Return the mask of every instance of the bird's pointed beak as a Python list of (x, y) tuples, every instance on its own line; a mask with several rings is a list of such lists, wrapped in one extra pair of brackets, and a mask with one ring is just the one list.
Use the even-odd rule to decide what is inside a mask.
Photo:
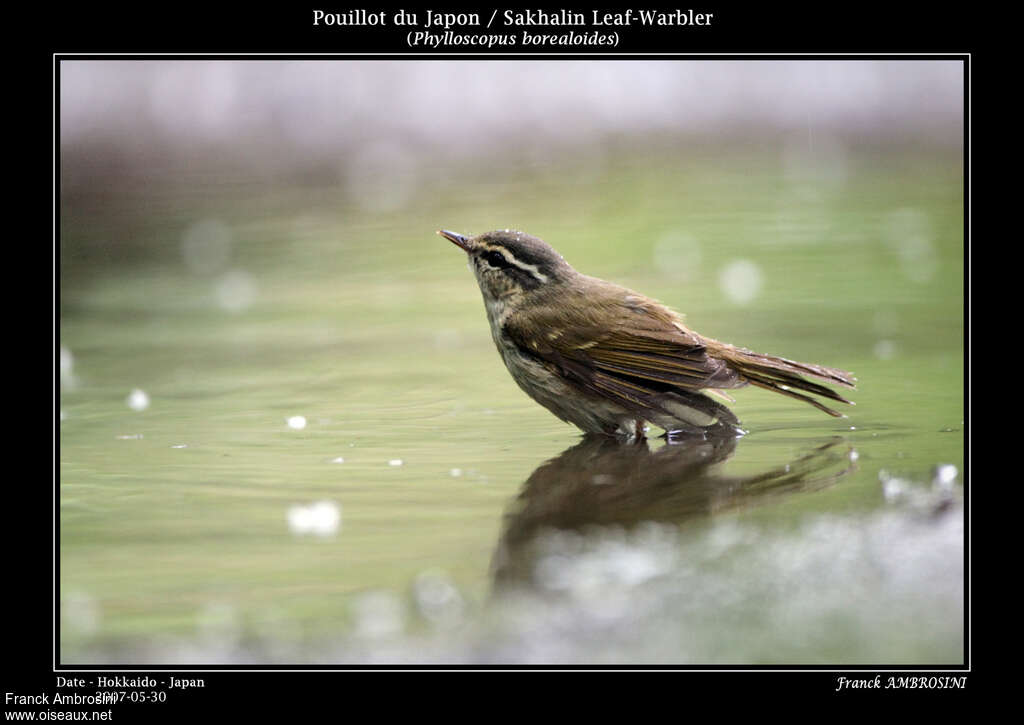
[(438, 230), (437, 234), (444, 237), (458, 246), (468, 253), (472, 250), (468, 237), (448, 230)]

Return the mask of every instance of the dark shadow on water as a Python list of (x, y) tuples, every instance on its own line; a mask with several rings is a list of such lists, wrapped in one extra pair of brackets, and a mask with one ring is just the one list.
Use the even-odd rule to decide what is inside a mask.
[(505, 516), (503, 532), (492, 561), (492, 573), (496, 589), (508, 585), (529, 586), (538, 539), (554, 531), (591, 532), (605, 527), (629, 530), (648, 521), (679, 526), (721, 511), (763, 504), (782, 496), (829, 486), (856, 468), (849, 443), (842, 437), (831, 438), (804, 455), (788, 463), (754, 475), (728, 476), (718, 472), (719, 466), (733, 455), (740, 440), (732, 432), (673, 440), (653, 450), (645, 441), (627, 444), (601, 436), (588, 437), (537, 468), (525, 482), (521, 492)]

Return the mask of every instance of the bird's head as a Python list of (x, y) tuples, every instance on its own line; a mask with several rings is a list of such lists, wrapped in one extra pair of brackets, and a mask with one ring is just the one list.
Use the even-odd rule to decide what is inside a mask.
[(438, 233), (465, 251), (487, 304), (515, 302), (540, 290), (549, 290), (572, 277), (577, 272), (552, 247), (539, 238), (518, 231), (508, 230), (487, 232), (471, 237), (440, 229)]

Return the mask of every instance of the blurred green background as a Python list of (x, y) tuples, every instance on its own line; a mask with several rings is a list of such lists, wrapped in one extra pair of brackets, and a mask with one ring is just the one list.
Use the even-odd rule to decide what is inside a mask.
[[(63, 61), (60, 68), (59, 535), (60, 658), (62, 662), (900, 663), (954, 664), (963, 660), (964, 297), (963, 66), (951, 61), (366, 62)], [(577, 269), (633, 287), (679, 310), (705, 335), (763, 352), (852, 370), (860, 381), (847, 419), (832, 419), (801, 403), (754, 389), (739, 390), (734, 408), (749, 433), (708, 468), (652, 455), (632, 461), (634, 482), (580, 465), (570, 451), (580, 434), (528, 399), (511, 380), (493, 347), (478, 289), (461, 252), (434, 234), (439, 227), (467, 233), (514, 227), (546, 239)], [(563, 451), (555, 478), (559, 510), (527, 480)], [(494, 572), (508, 559), (521, 563), (514, 586), (497, 586)], [(607, 501), (582, 503), (590, 484), (611, 486)], [(598, 462), (613, 471), (626, 460), (613, 451)], [(512, 536), (530, 513), (529, 543)], [(625, 509), (644, 512), (640, 520), (616, 520)]]

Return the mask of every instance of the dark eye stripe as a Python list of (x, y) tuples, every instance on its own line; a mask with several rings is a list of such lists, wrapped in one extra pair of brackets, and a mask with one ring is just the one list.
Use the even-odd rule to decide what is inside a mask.
[(479, 257), (492, 268), (501, 270), (503, 274), (512, 278), (522, 287), (532, 289), (547, 281), (539, 271), (532, 269), (525, 269), (517, 261), (511, 260), (501, 251), (491, 249), (481, 253)]
[(493, 267), (501, 269), (509, 268), (511, 265), (503, 254), (494, 250), (484, 253), (482, 256), (487, 263)]

